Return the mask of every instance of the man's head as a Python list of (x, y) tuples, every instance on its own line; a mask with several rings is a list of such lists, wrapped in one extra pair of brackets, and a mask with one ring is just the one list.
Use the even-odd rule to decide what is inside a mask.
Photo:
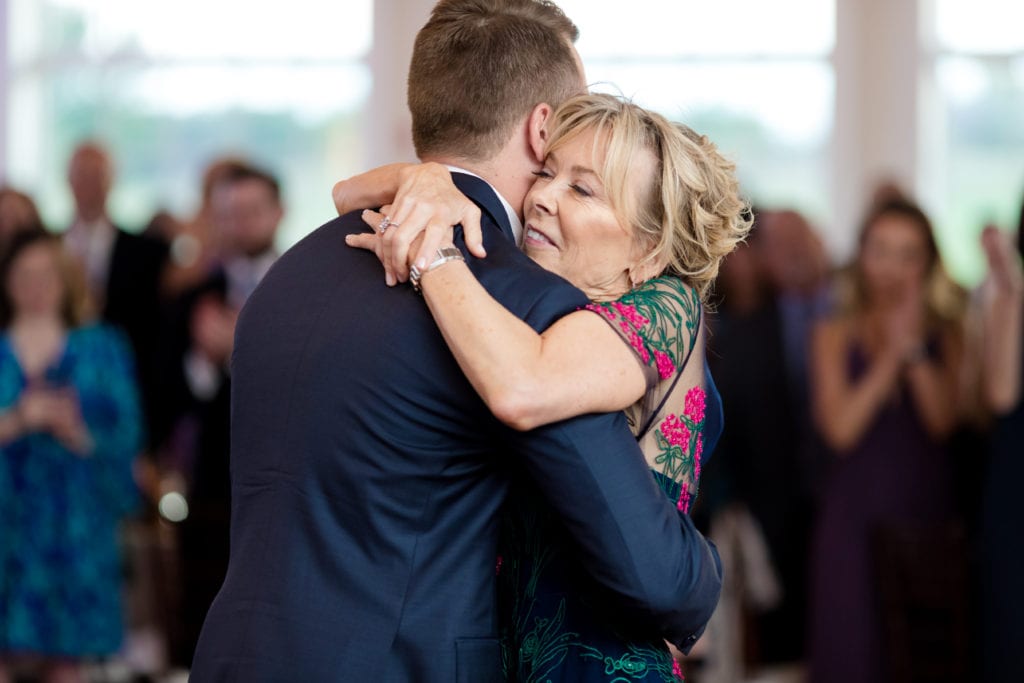
[(226, 170), (212, 186), (210, 200), (213, 222), (227, 251), (252, 256), (257, 256), (269, 250), (273, 245), (277, 229), (283, 215), (278, 181), (269, 173), (246, 164), (235, 163)]
[(78, 145), (73, 153), (68, 165), (68, 181), (75, 201), (77, 217), (87, 221), (93, 221), (105, 216), (107, 198), (113, 182), (113, 163), (107, 151), (97, 142), (87, 141)]
[(508, 143), (526, 117), (542, 102), (554, 107), (585, 88), (581, 62), (572, 44), (578, 36), (578, 29), (554, 4), (545, 0), (441, 0), (416, 38), (408, 81), (408, 100), (413, 122), (413, 139), (420, 158), (452, 158), (487, 162)]

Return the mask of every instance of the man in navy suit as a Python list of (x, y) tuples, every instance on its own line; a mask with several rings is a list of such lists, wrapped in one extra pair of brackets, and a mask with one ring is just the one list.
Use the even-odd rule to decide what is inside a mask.
[[(716, 553), (658, 489), (621, 414), (584, 416), (522, 434), (506, 428), (491, 415), (456, 365), (422, 300), (407, 286), (386, 288), (374, 255), (345, 247), (344, 236), (364, 230), (359, 214), (349, 214), (321, 227), (282, 256), (240, 313), (233, 360), (231, 557), (227, 576), (204, 624), (192, 671), (192, 681), (394, 681), (482, 683), (502, 680), (495, 591), (497, 519), (512, 471), (524, 470), (565, 526), (595, 584), (611, 596), (624, 623), (636, 623), (688, 650), (716, 605), (722, 576)], [(416, 40), (408, 82), (415, 140), (421, 158), (457, 166), (456, 184), (480, 206), (487, 259), (471, 260), (471, 268), (490, 293), (539, 331), (588, 302), (580, 291), (527, 259), (515, 245), (519, 207), (543, 156), (546, 122), (555, 104), (584, 88), (580, 62), (572, 46), (577, 29), (554, 5), (534, 0), (441, 0)]]

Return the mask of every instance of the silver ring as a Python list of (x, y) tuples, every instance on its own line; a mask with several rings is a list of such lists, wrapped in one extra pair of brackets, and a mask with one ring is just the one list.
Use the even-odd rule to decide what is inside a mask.
[(384, 234), (389, 227), (398, 226), (398, 223), (393, 222), (386, 214), (379, 224), (377, 228), (380, 234)]

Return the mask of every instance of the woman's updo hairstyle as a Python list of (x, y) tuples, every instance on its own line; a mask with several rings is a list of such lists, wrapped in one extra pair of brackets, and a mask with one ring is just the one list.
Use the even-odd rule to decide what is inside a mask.
[[(717, 275), (722, 261), (748, 233), (752, 221), (748, 203), (741, 198), (734, 164), (721, 155), (714, 144), (685, 125), (670, 122), (665, 117), (640, 107), (619, 96), (595, 93), (573, 97), (560, 106), (554, 116), (548, 151), (554, 151), (584, 131), (596, 129), (595, 151), (604, 144), (605, 152), (603, 168), (597, 170), (605, 186), (611, 205), (623, 223), (632, 227), (641, 249), (646, 252), (637, 271), (666, 272), (679, 276), (705, 297)], [(644, 197), (634, 197), (629, 176), (636, 171), (634, 164), (642, 150), (649, 150), (656, 159), (655, 176)]]

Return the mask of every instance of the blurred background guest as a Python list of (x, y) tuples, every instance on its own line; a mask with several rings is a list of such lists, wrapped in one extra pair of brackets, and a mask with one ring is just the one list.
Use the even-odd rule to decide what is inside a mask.
[(32, 231), (13, 238), (0, 270), (3, 288), (0, 309), (0, 513), (0, 681), (9, 675), (5, 665), (27, 663), (40, 667), (44, 681), (81, 681), (80, 660), (111, 655), (119, 648), (122, 635), (121, 576), (116, 529), (119, 520), (136, 506), (137, 496), (131, 465), (141, 446), (142, 425), (130, 349), (119, 332), (104, 326), (83, 325), (84, 293), (73, 264), (62, 251), (60, 240)]
[[(956, 402), (962, 357), (961, 298), (945, 276), (928, 217), (915, 205), (899, 198), (875, 205), (862, 228), (846, 301), (836, 315), (816, 328), (812, 348), (811, 383), (815, 420), (834, 457), (821, 490), (820, 509), (812, 547), (810, 678), (817, 683), (884, 681), (895, 672), (893, 658), (913, 657), (910, 643), (895, 641), (889, 620), (907, 616), (886, 607), (885, 588), (895, 570), (911, 576), (926, 568), (913, 564), (915, 558), (892, 557), (894, 539), (915, 539), (914, 553), (953, 518), (955, 489), (945, 441), (957, 424)], [(949, 680), (959, 680), (940, 650), (928, 650), (929, 661), (945, 666)], [(951, 634), (944, 632), (938, 638), (950, 654), (961, 651)], [(962, 555), (946, 559), (949, 567), (962, 561)], [(906, 597), (910, 590), (904, 586), (897, 594)]]
[(187, 494), (189, 515), (180, 525), (179, 546), (183, 588), (182, 629), (175, 647), (175, 659), (187, 667), (208, 607), (219, 589), (227, 569), (230, 510), (229, 454), (230, 384), (228, 365), (233, 347), (235, 322), (242, 306), (276, 259), (275, 237), (284, 213), (278, 180), (269, 173), (249, 164), (234, 161), (219, 167), (210, 182), (209, 216), (218, 260), (204, 278), (181, 295), (172, 312), (171, 351), (165, 369), (169, 376), (163, 387), (174, 400), (175, 427), (172, 434), (176, 455), (170, 464), (182, 474)]
[(124, 330), (132, 344), (149, 435), (153, 437), (159, 411), (160, 393), (156, 385), (157, 357), (162, 308), (160, 296), (160, 282), (168, 247), (161, 241), (129, 232), (113, 224), (107, 212), (107, 202), (114, 180), (113, 162), (105, 148), (96, 141), (83, 141), (76, 147), (69, 161), (67, 177), (74, 201), (75, 215), (64, 236), (65, 247), (79, 262), (85, 274), (90, 298), (100, 319)]
[(980, 533), (981, 641), (984, 682), (1024, 680), (1024, 621), (1020, 618), (1024, 610), (1024, 518), (1019, 505), (1019, 482), (1024, 481), (1024, 402), (1021, 397), (1024, 374), (1024, 283), (1020, 259), (1024, 254), (1024, 207), (1023, 203), (1017, 234), (1017, 254), (1006, 235), (990, 225), (983, 233), (982, 240), (988, 263), (988, 275), (982, 287), (983, 342), (981, 363), (983, 402), (995, 418), (991, 439), (990, 457), (983, 495)]
[[(807, 382), (807, 352), (811, 327), (829, 310), (829, 264), (820, 240), (808, 221), (796, 210), (760, 211), (747, 245), (727, 257), (720, 280), (722, 299), (710, 343), (712, 370), (723, 395), (725, 419), (730, 426), (717, 448), (717, 456), (708, 464), (706, 496), (711, 500), (727, 500), (748, 510), (763, 534), (770, 561), (782, 589), (773, 605), (762, 604), (750, 617), (745, 650), (750, 659), (766, 666), (795, 665), (803, 659), (806, 604), (806, 560), (812, 510), (812, 477), (815, 440), (810, 417)], [(714, 511), (710, 528), (715, 529)]]
[(26, 232), (44, 232), (44, 227), (35, 203), (31, 197), (19, 191), (9, 187), (0, 187), (0, 259), (16, 235)]
[(208, 275), (217, 262), (220, 246), (214, 221), (213, 196), (215, 187), (225, 178), (248, 166), (248, 162), (239, 157), (221, 157), (209, 163), (203, 171), (200, 206), (191, 220), (169, 223), (174, 227), (174, 231), (163, 231), (164, 238), (170, 245), (170, 258), (163, 277), (163, 288), (166, 296), (172, 298), (201, 283)]

